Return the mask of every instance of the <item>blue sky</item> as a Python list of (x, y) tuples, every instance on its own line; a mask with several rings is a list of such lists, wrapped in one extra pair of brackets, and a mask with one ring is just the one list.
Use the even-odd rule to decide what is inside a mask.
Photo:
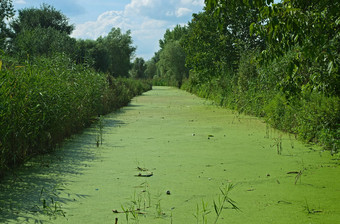
[(204, 0), (13, 0), (14, 6), (16, 10), (29, 7), (39, 7), (43, 2), (53, 6), (57, 9), (61, 11), (70, 19), (70, 23), (75, 25), (75, 29), (71, 36), (76, 38), (89, 39), (96, 39), (100, 36), (104, 36), (110, 31), (112, 27), (119, 27), (125, 32), (130, 29), (135, 46), (137, 47), (136, 56), (141, 57), (147, 60), (151, 58), (155, 52), (159, 49), (159, 40), (162, 38), (167, 28), (172, 28), (178, 24), (184, 25), (191, 20), (192, 13), (196, 13), (203, 10), (204, 4)]

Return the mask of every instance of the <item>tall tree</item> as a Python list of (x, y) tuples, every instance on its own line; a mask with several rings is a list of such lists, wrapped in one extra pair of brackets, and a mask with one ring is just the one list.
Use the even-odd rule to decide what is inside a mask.
[(179, 88), (182, 84), (183, 79), (188, 77), (188, 70), (185, 65), (186, 54), (182, 45), (182, 41), (184, 37), (188, 32), (188, 27), (184, 26), (177, 25), (173, 30), (167, 29), (164, 35), (163, 39), (160, 40), (159, 43), (161, 49), (157, 52), (151, 62), (148, 63), (150, 67), (147, 72), (155, 73), (151, 70), (154, 64), (155, 64), (157, 68), (157, 76), (163, 79), (169, 84), (173, 85), (177, 84)]
[(182, 36), (186, 35), (188, 30), (186, 26), (184, 26), (176, 25), (172, 30), (168, 29), (166, 31), (164, 35), (163, 39), (160, 40), (159, 43), (160, 48), (163, 49), (168, 42), (171, 41), (179, 41), (184, 37)]
[(160, 54), (160, 59), (158, 63), (157, 64), (158, 69), (160, 70), (161, 76), (166, 77), (171, 80), (171, 79), (177, 82), (178, 87), (181, 87), (183, 79), (188, 77), (188, 70), (185, 65), (185, 56), (186, 58), (185, 52), (181, 45), (179, 41), (171, 41), (166, 43), (164, 47)]
[(141, 79), (146, 78), (145, 74), (146, 66), (144, 59), (142, 58), (137, 57), (134, 61), (132, 67), (131, 71), (130, 72), (132, 77), (137, 79)]
[(131, 63), (130, 62), (134, 52), (135, 52), (136, 48), (132, 46), (132, 40), (131, 33), (132, 32), (128, 31), (124, 34), (121, 32), (120, 28), (113, 28), (106, 38), (108, 48), (110, 57), (110, 65), (109, 69), (110, 73), (114, 75), (115, 76), (123, 76), (127, 77), (128, 75), (128, 71), (129, 71), (131, 67)]
[(146, 62), (146, 67), (145, 74), (146, 78), (151, 79), (157, 75), (157, 68), (156, 64), (157, 62), (154, 56), (153, 58)]
[(14, 8), (11, 0), (1, 0), (0, 5), (0, 49), (5, 49), (6, 45), (6, 40), (9, 36), (9, 30), (6, 24), (6, 21), (14, 16)]
[(95, 61), (94, 60), (93, 56), (95, 51), (95, 48), (97, 44), (97, 41), (93, 40), (86, 40), (78, 39), (76, 42), (75, 59), (77, 63), (85, 63), (89, 65), (93, 66)]
[(41, 55), (48, 56), (55, 53), (64, 53), (73, 54), (75, 46), (75, 40), (69, 36), (74, 28), (73, 25), (69, 24), (67, 17), (53, 7), (45, 4), (39, 9), (35, 8), (27, 8), (19, 11), (18, 17), (12, 21), (11, 26), (14, 31), (13, 40), (13, 50), (19, 55), (21, 55), (26, 58), (28, 53), (31, 56), (39, 56)]
[(17, 17), (11, 24), (11, 25), (15, 33), (18, 34), (24, 30), (32, 30), (36, 28), (52, 28), (60, 32), (70, 35), (74, 29), (74, 26), (69, 24), (69, 20), (61, 11), (57, 10), (52, 6), (44, 4), (39, 8), (27, 8), (19, 11), (18, 19)]
[(119, 76), (124, 77), (128, 77), (131, 66), (131, 59), (136, 49), (136, 48), (132, 46), (132, 40), (131, 33), (132, 32), (128, 31), (124, 34), (122, 33), (120, 28), (113, 28), (106, 37), (101, 37), (97, 40), (99, 44), (98, 49), (102, 54), (106, 55), (106, 61), (103, 65), (99, 60), (100, 55), (97, 54), (96, 62), (98, 66), (97, 68), (102, 71), (110, 73), (112, 76), (117, 77)]
[(281, 86), (282, 90), (290, 95), (298, 94), (302, 91), (311, 91), (316, 90), (328, 95), (336, 95), (340, 96), (340, 81), (339, 77), (340, 59), (340, 16), (340, 2), (331, 0), (317, 1), (319, 0), (284, 0), (278, 4), (266, 5), (262, 7), (259, 21), (251, 26), (251, 29), (260, 36), (266, 38), (267, 48), (262, 55), (265, 61), (271, 61), (288, 53), (294, 54), (290, 63), (290, 68), (284, 77), (281, 77)]

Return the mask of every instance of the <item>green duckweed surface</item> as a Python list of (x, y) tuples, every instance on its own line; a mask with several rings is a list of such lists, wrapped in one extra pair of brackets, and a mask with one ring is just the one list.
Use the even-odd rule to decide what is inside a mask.
[[(31, 161), (0, 183), (0, 223), (115, 223), (115, 218), (121, 223), (136, 223), (203, 223), (203, 216), (210, 223), (214, 223), (216, 217), (213, 202), (217, 202), (221, 194), (220, 189), (231, 183), (236, 185), (229, 195), (241, 210), (231, 209), (227, 203), (217, 223), (340, 223), (340, 178), (339, 155), (333, 155), (315, 146), (308, 146), (296, 140), (293, 135), (288, 135), (270, 128), (257, 118), (237, 114), (229, 110), (217, 107), (207, 101), (180, 90), (168, 87), (154, 87), (153, 90), (133, 99), (130, 105), (117, 112), (104, 117), (103, 144), (98, 147), (96, 143), (99, 131), (96, 125), (66, 141), (55, 154), (41, 156)], [(121, 213), (123, 209), (136, 211), (127, 214)], [(202, 201), (206, 206), (206, 216), (202, 210)], [(198, 210), (198, 219), (194, 216)]]

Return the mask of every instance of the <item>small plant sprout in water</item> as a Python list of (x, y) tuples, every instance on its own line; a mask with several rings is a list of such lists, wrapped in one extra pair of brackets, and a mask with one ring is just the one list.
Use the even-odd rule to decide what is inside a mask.
[(229, 197), (229, 194), (232, 189), (236, 186), (230, 183), (231, 184), (229, 184), (223, 188), (220, 188), (221, 194), (218, 199), (218, 201), (213, 201), (215, 213), (216, 213), (216, 218), (214, 222), (216, 224), (218, 221), (223, 210), (224, 209), (225, 209), (226, 204), (229, 204), (231, 207), (231, 209), (241, 210), (236, 206), (236, 202)]
[(133, 200), (131, 202), (135, 205), (137, 210), (141, 210), (141, 205), (143, 200), (142, 195), (143, 191), (142, 193), (137, 195), (137, 198), (136, 196), (136, 192), (135, 190)]
[(276, 146), (278, 156), (279, 155), (281, 155), (283, 150), (282, 141), (282, 135), (280, 135), (276, 138), (273, 138), (274, 140), (275, 141), (273, 146)]
[(197, 224), (200, 223), (200, 217), (203, 218), (201, 219), (203, 224), (207, 224), (208, 221), (207, 216), (207, 215), (211, 213), (211, 212), (212, 211), (208, 210), (208, 203), (204, 202), (203, 198), (202, 201), (202, 210), (200, 210), (198, 203), (197, 206), (196, 213), (194, 215), (195, 219), (196, 217), (196, 222)]
[[(219, 195), (218, 200), (213, 200), (213, 206), (215, 213), (216, 216), (214, 222), (216, 224), (218, 221), (224, 209), (231, 209), (240, 210), (236, 204), (236, 202), (229, 197), (229, 194), (231, 190), (236, 186), (231, 183), (227, 185), (220, 188), (221, 195)], [(207, 216), (212, 212), (208, 209), (208, 203), (204, 202), (204, 200), (202, 200), (202, 206), (201, 210), (199, 204), (197, 204), (196, 211), (193, 216), (196, 218), (196, 223), (199, 224), (197, 223), (207, 224), (208, 222)]]
[(41, 211), (50, 216), (52, 216), (56, 217), (57, 215), (61, 215), (65, 217), (65, 213), (62, 208), (61, 204), (54, 199), (58, 199), (58, 194), (56, 193), (57, 187), (56, 185), (52, 190), (48, 191), (43, 187), (42, 188), (40, 192), (39, 199), (40, 204), (41, 202), (41, 206), (37, 205), (33, 206), (37, 209), (37, 213), (39, 211)]
[(301, 184), (301, 182), (302, 170), (300, 170), (297, 174), (295, 178), (295, 186), (299, 179)]
[(97, 147), (99, 147), (99, 143), (101, 146), (103, 142), (103, 133), (104, 123), (104, 119), (102, 115), (99, 116), (98, 127), (98, 131), (97, 140), (96, 138)]
[(125, 212), (126, 223), (129, 223), (129, 210), (124, 208), (124, 207), (122, 204), (121, 207), (124, 214)]
[(265, 138), (268, 138), (269, 140), (270, 132), (270, 128), (269, 124), (266, 124), (266, 133)]
[(289, 136), (290, 141), (291, 145), (291, 148), (294, 149), (294, 141), (291, 136), (290, 134)]
[(321, 213), (322, 211), (319, 207), (319, 210), (318, 210), (311, 208), (310, 207), (307, 201), (307, 199), (305, 199), (306, 205), (305, 203), (305, 207), (304, 205), (306, 211), (308, 214), (312, 214)]
[(131, 205), (130, 210), (130, 212), (132, 216), (132, 219), (136, 222), (134, 223), (139, 223), (139, 211), (138, 207), (136, 210), (134, 205)]
[(164, 212), (161, 205), (161, 199), (162, 193), (159, 192), (156, 196), (156, 199), (157, 201), (155, 205), (156, 215), (157, 218), (164, 218), (166, 214)]

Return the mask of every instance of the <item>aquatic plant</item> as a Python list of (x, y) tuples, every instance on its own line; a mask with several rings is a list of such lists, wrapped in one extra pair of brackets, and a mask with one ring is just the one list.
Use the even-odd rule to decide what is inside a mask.
[(305, 201), (305, 207), (304, 205), (306, 212), (309, 214), (313, 214), (320, 213), (323, 211), (320, 209), (318, 210), (311, 208), (306, 198)]
[(281, 155), (283, 150), (282, 141), (282, 135), (280, 135), (276, 138), (273, 138), (275, 143), (274, 142), (274, 146), (276, 146), (278, 156), (279, 155)]
[(210, 209), (209, 211), (208, 208), (208, 203), (204, 202), (203, 198), (202, 201), (202, 210), (200, 210), (198, 203), (197, 205), (196, 214), (195, 212), (194, 216), (196, 219), (197, 224), (198, 224), (200, 220), (200, 215), (202, 219), (202, 223), (205, 224), (208, 222), (207, 215), (211, 213)]
[(231, 183), (222, 188), (220, 188), (221, 195), (219, 196), (218, 201), (213, 201), (215, 213), (216, 213), (216, 218), (214, 222), (215, 223), (217, 223), (222, 212), (225, 207), (226, 202), (229, 206), (230, 204), (232, 209), (240, 210), (236, 204), (236, 202), (229, 197), (229, 194), (232, 189), (236, 186)]
[(56, 185), (50, 190), (45, 189), (47, 188), (42, 187), (40, 192), (39, 199), (39, 204), (34, 205), (32, 212), (42, 212), (49, 216), (55, 217), (59, 215), (66, 217), (66, 214), (62, 207), (61, 203), (57, 201), (59, 197), (57, 193), (57, 189), (60, 189), (60, 186)]

